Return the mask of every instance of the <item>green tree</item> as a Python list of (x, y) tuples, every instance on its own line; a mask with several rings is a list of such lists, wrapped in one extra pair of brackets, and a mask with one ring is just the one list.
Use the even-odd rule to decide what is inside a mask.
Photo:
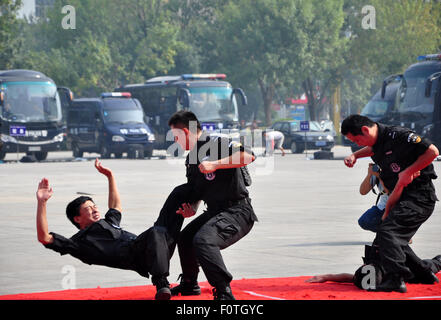
[(306, 50), (300, 58), (302, 70), (302, 88), (308, 99), (308, 104), (311, 120), (318, 120), (321, 111), (325, 106), (325, 100), (329, 101), (332, 94), (341, 81), (344, 62), (344, 55), (347, 49), (347, 42), (342, 31), (342, 27), (344, 23), (343, 1), (336, 0), (332, 1), (313, 1), (308, 4), (312, 7), (306, 7), (305, 11), (310, 13), (304, 16), (303, 27), (308, 38)]
[(104, 91), (109, 91), (123, 83), (142, 82), (145, 78), (168, 72), (174, 65), (174, 58), (181, 43), (178, 39), (178, 28), (166, 7), (167, 2), (156, 0), (111, 0), (104, 2), (93, 0), (72, 0), (68, 3), (76, 9), (76, 29), (63, 29), (61, 22), (65, 15), (60, 12), (65, 3), (61, 0), (56, 0), (53, 9), (48, 11), (47, 19), (42, 19), (24, 28), (23, 36), (28, 40), (25, 48), (21, 52), (20, 65), (45, 72), (60, 84), (70, 87), (77, 96), (92, 96)]
[(10, 69), (13, 65), (14, 59), (17, 52), (20, 44), (19, 39), (17, 36), (18, 28), (18, 21), (16, 17), (18, 11), (21, 6), (21, 0), (0, 0), (0, 70), (5, 69)]
[(363, 19), (367, 17), (367, 13), (361, 14), (366, 2), (362, 0), (345, 0), (346, 21), (343, 28), (349, 39), (349, 49), (345, 57), (345, 72), (343, 78), (343, 84), (345, 95), (342, 101), (352, 101), (353, 112), (359, 112), (371, 95), (381, 87), (382, 79), (391, 74), (402, 73), (408, 65), (414, 63), (419, 55), (440, 51), (441, 35), (441, 5), (440, 1), (404, 0), (399, 1), (389, 0), (373, 0), (368, 3), (375, 9), (375, 29), (370, 29), (362, 26)]
[(211, 27), (213, 19), (215, 19), (215, 15), (216, 9), (222, 7), (226, 1), (212, 0), (169, 0), (168, 7), (172, 14), (173, 19), (178, 24), (179, 30), (179, 40), (186, 44), (178, 49), (175, 59), (175, 66), (170, 72), (174, 74), (193, 73), (199, 73), (210, 72), (207, 66), (204, 62), (207, 57), (207, 53), (210, 49), (207, 43), (209, 32), (206, 31)]
[(209, 45), (214, 49), (210, 51), (210, 62), (221, 70), (227, 70), (234, 82), (244, 86), (250, 86), (257, 81), (262, 97), (265, 115), (265, 121), (268, 126), (271, 122), (271, 107), (277, 88), (284, 86), (300, 86), (306, 79), (316, 83), (320, 78), (325, 76), (329, 69), (334, 68), (340, 63), (338, 50), (343, 46), (339, 34), (343, 20), (342, 1), (337, 1), (269, 0), (244, 0), (237, 2), (231, 1), (218, 12), (212, 24)]

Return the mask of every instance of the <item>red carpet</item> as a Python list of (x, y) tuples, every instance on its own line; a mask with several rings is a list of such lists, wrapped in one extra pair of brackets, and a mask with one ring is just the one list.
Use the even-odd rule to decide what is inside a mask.
[[(244, 279), (232, 281), (231, 287), (237, 300), (404, 300), (408, 299), (415, 300), (441, 300), (441, 283), (433, 285), (407, 284), (408, 293), (403, 294), (397, 293), (368, 292), (359, 289), (351, 284), (329, 283), (304, 283), (310, 277), (293, 277), (289, 278)], [(151, 285), (142, 286), (109, 288), (82, 289), (48, 292), (0, 296), (0, 300), (150, 300), (154, 299), (156, 289)], [(200, 283), (203, 292), (200, 296), (188, 297), (173, 297), (172, 300), (212, 300), (211, 288), (207, 282)], [(441, 273), (437, 273), (438, 278), (441, 278)]]

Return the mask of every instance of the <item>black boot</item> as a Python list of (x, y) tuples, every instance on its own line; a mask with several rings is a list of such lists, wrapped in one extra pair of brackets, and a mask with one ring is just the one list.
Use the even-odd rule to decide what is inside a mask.
[(380, 284), (376, 285), (376, 289), (369, 289), (369, 291), (386, 292), (390, 292), (394, 291), (404, 293), (408, 292), (405, 283), (403, 279), (400, 275), (395, 274), (391, 274), (386, 277), (385, 278)]
[(193, 277), (194, 278), (189, 278), (185, 277), (181, 274), (178, 278), (178, 280), (181, 279), (181, 280), (180, 284), (172, 288), (171, 289), (171, 293), (173, 296), (180, 295), (184, 296), (199, 295), (201, 294), (201, 290), (196, 279)]
[(169, 284), (166, 278), (161, 278), (159, 279), (154, 281), (154, 285), (156, 286), (157, 291), (155, 296), (155, 300), (170, 300), (171, 298), (171, 293), (170, 289)]
[(213, 292), (214, 300), (236, 300), (229, 285), (223, 288), (213, 288)]

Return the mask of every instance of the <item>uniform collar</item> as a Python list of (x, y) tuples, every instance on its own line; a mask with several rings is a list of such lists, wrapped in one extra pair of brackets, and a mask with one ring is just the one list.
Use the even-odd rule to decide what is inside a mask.
[(198, 143), (202, 143), (203, 144), (209, 141), (210, 139), (210, 134), (208, 132), (204, 131), (202, 131), (202, 133), (198, 140)]
[(200, 148), (210, 140), (210, 135), (208, 132), (204, 131), (202, 131), (202, 133), (200, 137), (198, 139), (194, 148), (188, 153), (187, 158), (188, 159), (190, 158), (190, 154), (192, 154), (196, 153), (196, 156), (198, 153)]
[(375, 123), (377, 126), (378, 130), (377, 135), (377, 139), (375, 143), (372, 148), (375, 149), (377, 149), (382, 143), (384, 139), (384, 137), (386, 133), (386, 126), (382, 124), (375, 122)]

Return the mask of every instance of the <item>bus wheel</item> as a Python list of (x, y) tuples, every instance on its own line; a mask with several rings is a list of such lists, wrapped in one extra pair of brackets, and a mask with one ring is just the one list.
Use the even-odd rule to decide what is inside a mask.
[(48, 154), (48, 152), (35, 152), (35, 157), (38, 161), (42, 161), (46, 159)]
[(3, 160), (5, 158), (6, 154), (6, 152), (2, 150), (0, 150), (0, 160)]

